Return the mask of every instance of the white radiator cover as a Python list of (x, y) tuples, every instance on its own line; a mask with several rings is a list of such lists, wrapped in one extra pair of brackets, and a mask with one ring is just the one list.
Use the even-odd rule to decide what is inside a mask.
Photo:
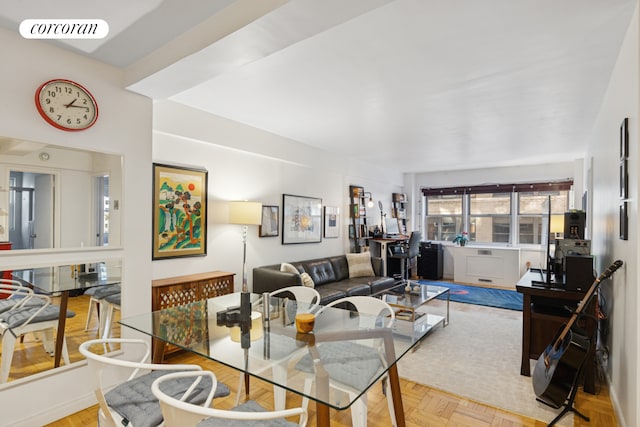
[(514, 288), (520, 277), (520, 248), (506, 248), (473, 246), (453, 247), (454, 261), (454, 281), (458, 283), (470, 283), (477, 284), (506, 286)]

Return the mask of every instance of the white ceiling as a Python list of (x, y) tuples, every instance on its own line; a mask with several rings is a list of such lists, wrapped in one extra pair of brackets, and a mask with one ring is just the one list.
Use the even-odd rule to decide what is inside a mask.
[(413, 172), (565, 161), (581, 158), (637, 0), (351, 0), (189, 0), (114, 0), (89, 3), (85, 0), (34, 1), (5, 3), (0, 13), (0, 26), (16, 31), (21, 20), (29, 18), (102, 18), (110, 24), (109, 39), (71, 44), (60, 41), (54, 43), (126, 70), (129, 89), (156, 99), (170, 99), (316, 147), (409, 172)]

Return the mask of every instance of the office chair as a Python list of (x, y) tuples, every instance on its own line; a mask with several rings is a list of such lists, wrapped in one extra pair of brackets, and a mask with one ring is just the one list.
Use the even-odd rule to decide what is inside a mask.
[(408, 283), (410, 262), (411, 259), (418, 256), (419, 252), (419, 246), (422, 236), (420, 231), (413, 231), (407, 244), (402, 244), (400, 253), (393, 253), (388, 255), (388, 258), (395, 259), (399, 259), (401, 264), (402, 282), (404, 284)]

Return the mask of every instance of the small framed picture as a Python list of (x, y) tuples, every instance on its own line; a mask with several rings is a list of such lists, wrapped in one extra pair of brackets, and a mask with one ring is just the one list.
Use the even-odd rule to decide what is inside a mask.
[(625, 201), (620, 204), (619, 210), (620, 208), (619, 228), (620, 226), (619, 235), (620, 240), (628, 240), (628, 203), (629, 202)]
[(628, 169), (627, 171), (628, 163), (628, 159), (624, 159), (620, 161), (620, 199), (628, 199)]
[(339, 236), (340, 221), (339, 208), (337, 207), (333, 207), (325, 206), (324, 211), (324, 238), (338, 238)]
[(262, 221), (259, 227), (259, 237), (275, 237), (279, 235), (279, 206), (263, 205), (262, 208)]
[(620, 160), (627, 159), (629, 155), (629, 143), (628, 118), (624, 118), (621, 124), (620, 129)]

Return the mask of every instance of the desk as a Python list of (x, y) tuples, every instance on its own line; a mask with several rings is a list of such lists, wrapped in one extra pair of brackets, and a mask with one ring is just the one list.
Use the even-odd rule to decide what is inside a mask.
[[(570, 313), (562, 309), (563, 305), (575, 309), (587, 292), (568, 291), (563, 288), (536, 286), (532, 285), (532, 281), (541, 281), (540, 271), (535, 269), (528, 271), (521, 277), (516, 286), (517, 291), (523, 294), (523, 322), (521, 368), (521, 375), (530, 376), (530, 359), (537, 359), (554, 339), (558, 331), (570, 319)], [(588, 352), (585, 367), (584, 391), (595, 394), (595, 340), (592, 340), (591, 347)], [(586, 314), (595, 315), (595, 304), (591, 303), (585, 310)], [(586, 327), (588, 334), (592, 334), (595, 327), (594, 322), (588, 321)]]
[(23, 270), (14, 270), (13, 278), (32, 288), (36, 289), (43, 294), (49, 295), (60, 294), (60, 315), (58, 321), (55, 349), (54, 367), (59, 367), (66, 324), (68, 300), (70, 292), (81, 292), (89, 288), (93, 287), (120, 283), (121, 268), (119, 261), (104, 263), (95, 263), (95, 272), (84, 272), (80, 271), (85, 264), (35, 268)]
[(394, 237), (374, 238), (369, 240), (371, 255), (374, 256), (379, 257), (383, 259), (383, 276), (388, 276), (388, 262), (387, 258), (389, 245), (395, 244), (401, 242), (407, 241), (409, 236), (397, 236), (399, 237)]
[[(378, 351), (385, 363), (384, 368), (389, 377), (398, 427), (406, 426), (396, 362), (416, 345), (424, 335), (413, 341), (397, 335), (394, 330), (380, 326), (377, 317), (363, 314), (354, 317), (350, 311), (327, 306), (316, 319), (313, 334), (297, 334), (286, 307), (271, 319), (269, 329), (264, 326), (248, 349), (243, 349), (240, 343), (232, 341), (229, 327), (217, 326), (217, 313), (239, 304), (239, 292), (149, 313), (119, 320), (120, 324), (169, 343), (206, 358), (222, 363), (239, 371), (315, 401), (317, 406), (317, 426), (330, 426), (329, 408), (340, 410), (348, 409), (354, 401), (349, 399), (336, 399), (333, 391), (329, 386), (329, 379), (322, 364), (325, 359), (321, 358), (315, 376), (316, 386), (305, 392), (305, 381), (311, 375), (295, 368), (297, 361), (307, 354), (318, 355), (318, 349), (326, 343), (345, 349), (359, 340), (377, 340), (384, 346), (370, 348), (373, 355)], [(360, 372), (365, 360), (347, 358), (339, 363), (341, 367)], [(357, 390), (364, 394), (380, 377), (375, 376), (370, 380), (363, 379)], [(253, 311), (261, 311), (262, 297), (252, 293)], [(281, 306), (287, 301), (271, 297), (271, 306)], [(297, 310), (305, 309), (305, 303), (297, 302)], [(359, 326), (366, 318), (367, 327)]]

